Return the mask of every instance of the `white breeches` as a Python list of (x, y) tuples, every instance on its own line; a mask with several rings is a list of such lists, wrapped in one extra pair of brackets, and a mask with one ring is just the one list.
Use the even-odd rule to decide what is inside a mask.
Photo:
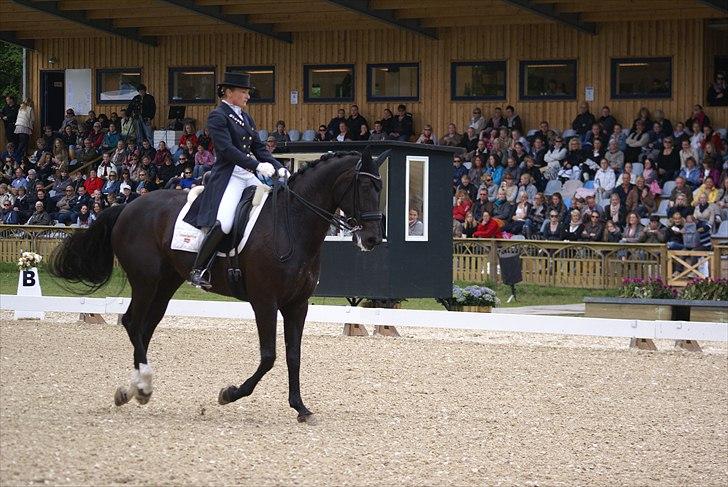
[(225, 234), (229, 234), (232, 228), (234, 222), (235, 212), (243, 192), (247, 187), (259, 184), (258, 178), (252, 173), (235, 165), (233, 172), (225, 190), (217, 212), (217, 220), (220, 221), (222, 230)]

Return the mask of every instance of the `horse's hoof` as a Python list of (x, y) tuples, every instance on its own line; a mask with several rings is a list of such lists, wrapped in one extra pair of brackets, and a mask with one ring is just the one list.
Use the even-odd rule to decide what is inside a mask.
[(152, 393), (152, 392), (148, 393), (148, 394), (143, 392), (139, 389), (135, 395), (136, 402), (137, 401), (140, 405), (144, 405), (148, 403), (151, 397)]
[(316, 425), (318, 421), (317, 421), (316, 417), (313, 413), (309, 412), (308, 413), (300, 414), (298, 415), (297, 420), (300, 423), (305, 423), (309, 425)]
[(231, 402), (232, 402), (230, 398), (229, 393), (230, 389), (234, 388), (236, 386), (230, 386), (221, 389), (218, 398), (218, 403), (221, 405), (225, 405)]
[(116, 406), (121, 406), (129, 402), (131, 398), (126, 387), (121, 386), (117, 388), (114, 397), (114, 402)]

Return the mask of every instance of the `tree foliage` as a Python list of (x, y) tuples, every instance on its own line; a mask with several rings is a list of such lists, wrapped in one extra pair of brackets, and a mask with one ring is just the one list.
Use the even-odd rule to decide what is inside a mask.
[(21, 94), (22, 84), (22, 48), (2, 41), (0, 41), (0, 93), (3, 97), (1, 102), (4, 106), (4, 95), (13, 95), (19, 99)]

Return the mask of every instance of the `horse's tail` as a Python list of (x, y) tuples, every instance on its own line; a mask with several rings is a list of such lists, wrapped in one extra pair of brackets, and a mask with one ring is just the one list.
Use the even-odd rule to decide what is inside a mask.
[(112, 231), (120, 214), (124, 209), (125, 205), (117, 205), (100, 212), (97, 219), (90, 228), (73, 232), (70, 237), (66, 238), (53, 252), (49, 260), (49, 273), (53, 276), (64, 279), (73, 283), (82, 284), (83, 289), (77, 290), (68, 289), (77, 294), (84, 294), (93, 292), (104, 286), (111, 278), (113, 268), (114, 256), (111, 245), (112, 239)]

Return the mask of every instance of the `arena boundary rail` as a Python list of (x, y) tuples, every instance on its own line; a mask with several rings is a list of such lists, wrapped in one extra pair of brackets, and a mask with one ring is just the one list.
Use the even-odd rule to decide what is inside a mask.
[[(355, 323), (366, 325), (385, 325), (403, 327), (442, 328), (485, 331), (593, 336), (624, 338), (684, 340), (728, 342), (728, 323), (672, 321), (657, 321), (512, 314), (390, 309), (323, 305), (310, 305), (307, 322), (334, 324)], [(40, 297), (20, 296), (2, 294), (0, 298), (0, 309), (8, 310), (106, 314), (124, 314), (131, 298)], [(254, 316), (250, 303), (240, 302), (180, 300), (171, 300), (166, 312), (166, 316), (222, 318), (252, 321)]]

